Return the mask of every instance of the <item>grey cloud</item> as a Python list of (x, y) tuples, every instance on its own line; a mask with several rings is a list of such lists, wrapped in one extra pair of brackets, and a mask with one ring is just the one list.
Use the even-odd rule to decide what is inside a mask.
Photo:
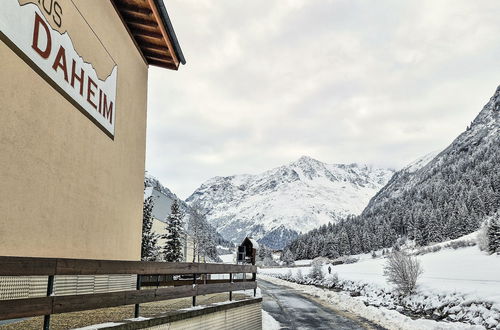
[(307, 0), (242, 1), (238, 0), (171, 0), (166, 3), (188, 62), (178, 73), (151, 68), (148, 113), (147, 169), (182, 197), (186, 197), (202, 182), (212, 176), (259, 172), (291, 161), (305, 154), (327, 162), (361, 162), (398, 168), (426, 153), (446, 147), (470, 122), (489, 98), (498, 84), (500, 49), (498, 39), (500, 6), (496, 0), (472, 1), (467, 0), (417, 1), (381, 0), (376, 5), (360, 0), (313, 1)]

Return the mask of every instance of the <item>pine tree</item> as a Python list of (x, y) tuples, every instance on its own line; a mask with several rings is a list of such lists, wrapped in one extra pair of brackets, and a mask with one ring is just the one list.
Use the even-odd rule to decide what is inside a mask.
[(488, 249), (490, 253), (500, 252), (500, 215), (496, 215), (495, 217), (491, 219), (487, 229), (488, 243)]
[(179, 204), (177, 200), (175, 200), (171, 207), (171, 213), (168, 218), (166, 230), (168, 232), (161, 237), (166, 240), (165, 245), (163, 249), (165, 261), (170, 262), (177, 262), (182, 261), (183, 256), (182, 251), (182, 242), (181, 238), (182, 232), (182, 221), (183, 215), (179, 207)]
[(153, 205), (154, 207), (153, 199), (150, 195), (144, 202), (143, 207), (142, 235), (141, 252), (141, 260), (146, 261), (155, 261), (158, 257), (159, 250), (157, 245), (158, 235), (153, 232), (152, 229), (153, 220), (152, 215)]
[(285, 250), (283, 254), (281, 259), (284, 263), (285, 265), (289, 266), (294, 264), (295, 258), (295, 257), (292, 252), (288, 249), (286, 250)]

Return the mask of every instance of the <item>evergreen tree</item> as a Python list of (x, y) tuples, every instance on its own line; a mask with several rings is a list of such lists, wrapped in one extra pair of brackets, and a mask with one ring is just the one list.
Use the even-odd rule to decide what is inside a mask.
[(165, 245), (163, 249), (165, 261), (170, 262), (177, 262), (182, 261), (183, 256), (182, 251), (182, 221), (183, 215), (179, 208), (179, 204), (176, 199), (171, 206), (171, 213), (168, 218), (166, 230), (168, 232), (161, 237), (166, 240)]
[(500, 215), (497, 214), (496, 216), (491, 219), (487, 229), (488, 245), (488, 249), (490, 253), (493, 253), (500, 252)]
[(150, 196), (144, 201), (143, 208), (142, 235), (141, 252), (141, 260), (146, 261), (155, 261), (158, 257), (159, 250), (157, 245), (158, 235), (152, 231), (152, 226), (153, 222), (152, 211), (154, 205), (152, 196)]
[(286, 250), (285, 250), (281, 258), (285, 265), (289, 266), (294, 264), (295, 258), (295, 257), (292, 252), (288, 249)]

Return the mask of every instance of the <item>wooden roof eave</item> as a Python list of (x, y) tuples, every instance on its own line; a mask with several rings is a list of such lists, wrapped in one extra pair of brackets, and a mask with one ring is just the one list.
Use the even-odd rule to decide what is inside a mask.
[[(166, 14), (162, 16), (154, 0), (112, 0), (113, 4), (145, 62), (149, 65), (157, 66), (168, 69), (177, 70), (181, 62), (176, 53), (176, 47), (179, 48), (176, 38), (171, 26), (169, 28), (174, 34), (172, 37), (167, 30), (164, 17)], [(184, 60), (182, 56), (183, 64)]]

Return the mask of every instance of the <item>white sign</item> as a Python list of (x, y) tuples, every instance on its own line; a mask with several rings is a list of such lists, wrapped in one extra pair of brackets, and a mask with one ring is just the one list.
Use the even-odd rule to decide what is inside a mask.
[(0, 37), (29, 64), (77, 107), (81, 111), (104, 129), (113, 138), (115, 131), (116, 101), (117, 66), (114, 67), (111, 73), (104, 81), (99, 79), (97, 74), (91, 63), (87, 63), (76, 51), (72, 41), (67, 32), (62, 34), (53, 29), (37, 5), (30, 3), (20, 5), (18, 0), (3, 0), (0, 12)]

